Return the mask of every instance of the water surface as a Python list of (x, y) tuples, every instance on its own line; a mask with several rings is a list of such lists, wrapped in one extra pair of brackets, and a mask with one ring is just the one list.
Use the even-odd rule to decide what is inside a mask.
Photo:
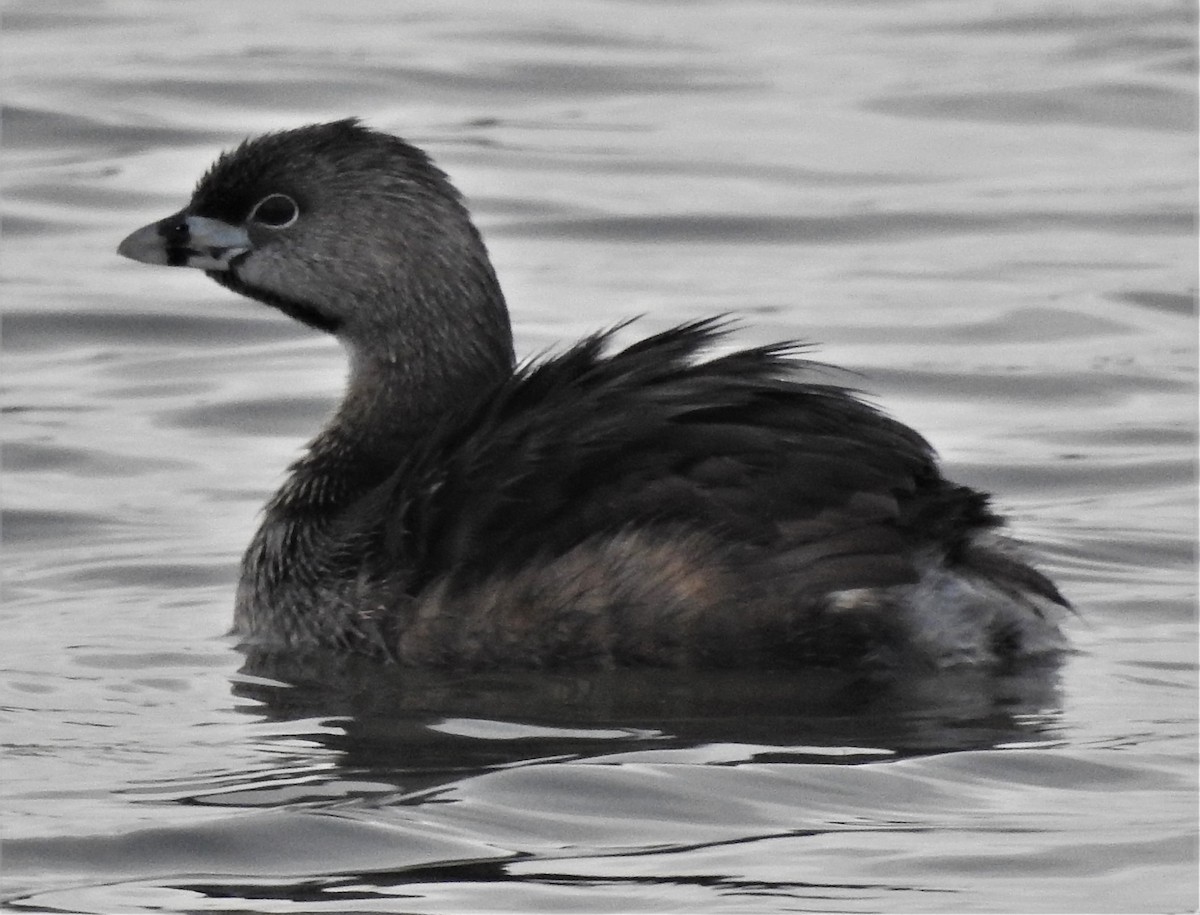
[[(3, 899), (12, 910), (101, 912), (824, 911), (1192, 911), (1196, 900), (1196, 463), (1195, 46), (1191, 5), (1172, 2), (1070, 4), (581, 2), (564, 5), (356, 2), (10, 2), (6, 8), (4, 418)], [(286, 668), (249, 664), (226, 637), (239, 554), (281, 472), (334, 404), (344, 369), (338, 346), (221, 290), (194, 271), (152, 270), (117, 259), (113, 248), (128, 230), (176, 209), (217, 150), (251, 132), (354, 114), (426, 146), (469, 197), (507, 292), (522, 356), (639, 314), (625, 340), (712, 312), (738, 315), (744, 344), (799, 337), (937, 445), (954, 478), (989, 490), (1081, 612), (1067, 624), (1076, 651), (1061, 665), (992, 678), (960, 673), (883, 687), (825, 674), (434, 675), (301, 659)]]

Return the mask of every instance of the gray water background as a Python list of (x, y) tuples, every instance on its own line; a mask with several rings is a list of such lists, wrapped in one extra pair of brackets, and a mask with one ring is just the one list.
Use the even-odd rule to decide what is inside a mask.
[[(4, 602), (1, 611), (3, 902), (10, 910), (91, 912), (1194, 911), (1197, 825), (1195, 23), (1189, 2), (625, 2), (196, 2), (14, 0), (4, 5)], [(1002, 679), (946, 676), (866, 695), (827, 677), (633, 675), (448, 677), (353, 668), (249, 671), (226, 636), (238, 557), (283, 469), (333, 406), (345, 369), (337, 345), (218, 288), (195, 271), (150, 270), (113, 254), (126, 231), (178, 208), (215, 153), (248, 133), (355, 114), (426, 147), (469, 197), (513, 309), (519, 352), (526, 357), (638, 314), (624, 340), (719, 311), (740, 317), (739, 344), (803, 337), (887, 409), (931, 438), (955, 479), (990, 490), (1081, 612), (1066, 624), (1077, 651), (1058, 669)]]

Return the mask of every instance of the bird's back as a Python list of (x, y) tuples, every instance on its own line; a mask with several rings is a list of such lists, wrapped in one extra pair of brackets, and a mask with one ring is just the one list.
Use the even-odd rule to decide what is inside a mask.
[[(805, 379), (815, 371), (784, 346), (744, 350), (702, 361), (699, 357), (721, 334), (718, 322), (704, 321), (679, 327), (608, 356), (608, 334), (589, 338), (558, 357), (524, 369), (472, 407), (448, 419), (346, 515), (358, 606), (372, 612), (373, 637), (407, 663), (457, 665), (850, 665), (977, 660), (981, 650), (1005, 658), (1033, 648), (1007, 617), (1041, 626), (1040, 603), (1062, 601), (1049, 581), (1009, 554), (991, 532), (999, 523), (980, 493), (945, 481), (925, 440), (838, 387)], [(913, 595), (935, 586), (948, 604), (965, 602), (952, 586), (982, 578), (985, 568), (995, 580), (956, 613), (979, 617), (969, 640), (912, 651)]]

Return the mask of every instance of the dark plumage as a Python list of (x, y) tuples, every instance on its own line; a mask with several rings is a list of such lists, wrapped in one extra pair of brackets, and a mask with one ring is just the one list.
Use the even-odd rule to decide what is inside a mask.
[(819, 382), (791, 344), (706, 356), (727, 331), (718, 320), (697, 320), (610, 354), (610, 333), (593, 335), (556, 357), (515, 368), (507, 309), (481, 239), (454, 189), (423, 153), (399, 139), (344, 121), (261, 136), (220, 157), (183, 210), (128, 237), (119, 252), (145, 262), (198, 267), (229, 288), (339, 337), (351, 356), (348, 389), (337, 415), (296, 464), (245, 555), (234, 628), (247, 642), (268, 650), (326, 646), (376, 653), (407, 664), (462, 667), (655, 665), (842, 666), (988, 664), (1057, 651), (1064, 643), (1048, 611), (1066, 604), (1051, 582), (1017, 556), (982, 494), (946, 481), (927, 442), (839, 387)]

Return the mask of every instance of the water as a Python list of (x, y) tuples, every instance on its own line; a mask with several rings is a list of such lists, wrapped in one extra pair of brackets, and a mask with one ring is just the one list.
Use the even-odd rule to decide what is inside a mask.
[[(1194, 23), (1184, 2), (571, 3), (183, 3), (14, 0), (6, 5), (4, 431), (3, 898), (12, 910), (101, 912), (826, 911), (1176, 911), (1196, 908), (1196, 331)], [(940, 448), (955, 479), (989, 489), (1081, 611), (1068, 625), (1076, 651), (1061, 667), (992, 679), (959, 674), (882, 691), (822, 675), (449, 676), (343, 667), (248, 668), (226, 637), (238, 556), (283, 468), (331, 407), (344, 371), (337, 346), (224, 292), (193, 271), (150, 270), (112, 253), (126, 231), (176, 209), (214, 153), (244, 133), (355, 113), (426, 146), (469, 196), (512, 304), (519, 349), (526, 356), (640, 313), (626, 339), (716, 311), (739, 315), (745, 344), (801, 336)]]

